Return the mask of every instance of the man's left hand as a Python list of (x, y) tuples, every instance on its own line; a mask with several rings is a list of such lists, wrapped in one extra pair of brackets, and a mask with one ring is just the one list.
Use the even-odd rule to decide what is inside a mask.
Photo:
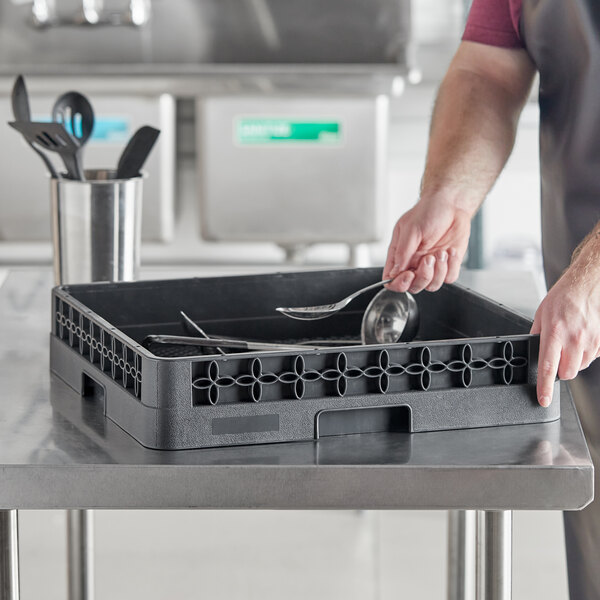
[(562, 380), (571, 380), (582, 370), (586, 368), (600, 355), (600, 282), (597, 265), (590, 265), (590, 261), (584, 260), (573, 264), (550, 290), (540, 305), (536, 313), (531, 333), (540, 335), (540, 346), (537, 382), (537, 394), (539, 405), (546, 407), (551, 404), (554, 382), (557, 375)]

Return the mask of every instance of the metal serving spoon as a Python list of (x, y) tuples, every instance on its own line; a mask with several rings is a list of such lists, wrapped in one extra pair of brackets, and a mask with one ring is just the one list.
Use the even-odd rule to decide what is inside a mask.
[(335, 303), (322, 305), (299, 307), (278, 307), (276, 310), (288, 317), (301, 320), (313, 320), (325, 318), (332, 316), (350, 303), (353, 299), (366, 292), (391, 282), (393, 279), (387, 279), (370, 285), (358, 290), (345, 298)]

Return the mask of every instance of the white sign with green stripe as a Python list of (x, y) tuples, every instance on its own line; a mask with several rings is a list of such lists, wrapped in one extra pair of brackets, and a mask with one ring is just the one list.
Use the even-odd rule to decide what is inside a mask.
[(237, 143), (241, 145), (286, 144), (302, 143), (331, 145), (341, 143), (341, 122), (334, 120), (306, 120), (279, 118), (239, 118), (236, 122), (235, 133)]

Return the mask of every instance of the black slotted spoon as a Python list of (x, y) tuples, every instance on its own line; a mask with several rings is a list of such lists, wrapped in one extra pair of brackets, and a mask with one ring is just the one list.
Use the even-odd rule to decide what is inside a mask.
[(82, 161), (83, 146), (87, 143), (93, 131), (95, 118), (93, 109), (90, 102), (86, 96), (76, 91), (71, 91), (63, 94), (57, 99), (52, 109), (52, 117), (53, 121), (63, 124), (72, 137), (78, 141), (79, 145), (78, 150), (74, 154), (74, 159), (76, 164), (73, 172), (69, 171), (69, 175), (73, 178), (83, 180), (85, 179)]

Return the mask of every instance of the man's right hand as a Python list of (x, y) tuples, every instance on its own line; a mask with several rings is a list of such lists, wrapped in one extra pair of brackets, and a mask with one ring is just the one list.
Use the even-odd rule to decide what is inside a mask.
[(395, 225), (387, 256), (383, 274), (383, 279), (394, 278), (387, 287), (393, 291), (417, 293), (423, 290), (436, 291), (445, 283), (453, 283), (457, 278), (468, 244), (472, 214), (449, 203), (441, 201), (427, 201), (422, 199), (399, 219)]
[(492, 186), (510, 154), (520, 113), (528, 97), (536, 68), (524, 49), (510, 49), (463, 41), (460, 45), (441, 86), (434, 108), (425, 171), (421, 186), (421, 200), (396, 223), (384, 270), (384, 278), (395, 278), (388, 286), (391, 290), (417, 293), (424, 289), (435, 292), (443, 283), (456, 281), (468, 242), (471, 219)]

